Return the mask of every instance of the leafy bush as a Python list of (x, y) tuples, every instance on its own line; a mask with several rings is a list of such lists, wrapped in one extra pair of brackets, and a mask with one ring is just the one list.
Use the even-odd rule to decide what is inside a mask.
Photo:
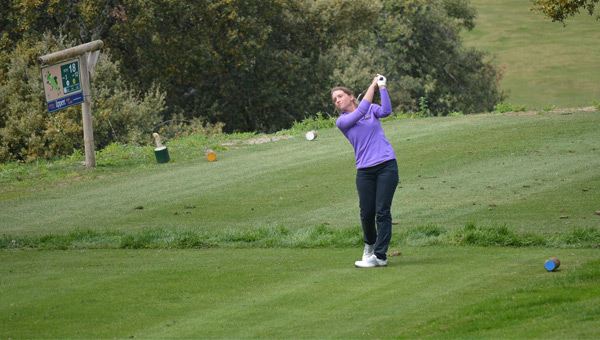
[(302, 122), (294, 122), (293, 127), (292, 125), (292, 130), (299, 132), (300, 131), (305, 131), (330, 128), (336, 126), (337, 117), (333, 117), (328, 115), (325, 117), (322, 112), (318, 112), (315, 116), (308, 117), (302, 120)]
[(418, 110), (414, 114), (418, 117), (424, 117), (431, 116), (431, 112), (428, 107), (428, 102), (426, 98), (424, 97), (420, 97), (419, 100)]
[(494, 106), (494, 112), (498, 113), (517, 112), (522, 112), (526, 110), (526, 106), (524, 105), (519, 106), (501, 102)]
[(183, 114), (173, 116), (173, 118), (162, 122), (154, 126), (153, 130), (158, 133), (162, 137), (166, 139), (175, 139), (195, 135), (200, 135), (208, 138), (222, 136), (224, 135), (223, 131), (224, 123), (220, 122), (213, 124), (207, 121), (202, 117), (197, 117), (186, 119)]
[(141, 95), (130, 89), (120, 75), (118, 62), (114, 63), (110, 61), (110, 55), (103, 51), (100, 55), (92, 82), (92, 103), (94, 138), (97, 148), (103, 148), (112, 143), (120, 143), (147, 144), (151, 142), (153, 129), (162, 119), (161, 113), (165, 110), (165, 94), (156, 86)]
[(10, 55), (6, 77), (0, 85), (0, 161), (5, 162), (11, 160), (31, 161), (41, 158), (48, 158), (60, 154), (71, 154), (74, 148), (82, 147), (81, 129), (77, 112), (74, 108), (64, 109), (53, 115), (49, 115), (46, 110), (40, 70), (35, 61), (37, 57), (47, 51), (63, 47), (62, 42), (51, 39), (45, 39), (33, 44), (22, 41)]

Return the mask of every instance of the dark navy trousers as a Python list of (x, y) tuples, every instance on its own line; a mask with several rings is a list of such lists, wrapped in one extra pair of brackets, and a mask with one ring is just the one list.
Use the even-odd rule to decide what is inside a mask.
[(364, 237), (364, 242), (369, 245), (375, 244), (375, 255), (380, 259), (385, 260), (392, 233), (392, 222), (391, 207), (394, 194), (399, 181), (398, 168), (396, 160), (394, 159), (372, 167), (357, 169), (356, 182), (359, 197), (360, 215)]

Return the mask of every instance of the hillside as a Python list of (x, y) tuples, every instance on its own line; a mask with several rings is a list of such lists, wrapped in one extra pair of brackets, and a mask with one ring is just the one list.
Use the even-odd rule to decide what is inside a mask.
[(599, 21), (584, 13), (568, 20), (565, 27), (560, 23), (554, 23), (539, 14), (529, 11), (530, 2), (519, 0), (500, 0), (496, 1), (472, 0), (472, 4), (478, 9), (475, 29), (464, 34), (465, 44), (489, 52), (496, 56), (496, 62), (506, 68), (501, 88), (511, 91), (507, 102), (517, 105), (526, 105), (532, 109), (540, 109), (552, 107), (577, 107), (588, 106), (592, 100), (600, 100), (600, 65), (597, 61), (600, 57), (600, 45), (598, 39)]

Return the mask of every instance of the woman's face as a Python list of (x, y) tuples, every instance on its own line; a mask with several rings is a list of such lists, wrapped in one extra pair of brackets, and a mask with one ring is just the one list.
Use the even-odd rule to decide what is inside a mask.
[(336, 106), (343, 111), (347, 112), (351, 112), (355, 110), (354, 97), (353, 95), (350, 95), (346, 93), (342, 90), (335, 90), (332, 94), (332, 98)]

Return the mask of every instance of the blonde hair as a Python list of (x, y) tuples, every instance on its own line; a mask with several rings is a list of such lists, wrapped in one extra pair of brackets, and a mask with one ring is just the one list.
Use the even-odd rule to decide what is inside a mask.
[[(331, 92), (332, 101), (335, 107), (335, 100), (333, 97), (333, 92), (340, 90), (350, 96), (354, 96), (354, 94), (352, 90), (350, 88), (342, 86), (340, 86), (332, 89)], [(354, 104), (358, 106), (359, 102), (359, 101), (355, 96), (354, 100)], [(340, 111), (339, 108), (336, 107), (336, 111)]]
[[(348, 95), (353, 96), (354, 94), (352, 90), (347, 87), (339, 86), (341, 87), (336, 87), (331, 90), (331, 95), (333, 95), (333, 91), (334, 92), (338, 90), (340, 90), (342, 91)], [(333, 98), (332, 99), (333, 101)]]

